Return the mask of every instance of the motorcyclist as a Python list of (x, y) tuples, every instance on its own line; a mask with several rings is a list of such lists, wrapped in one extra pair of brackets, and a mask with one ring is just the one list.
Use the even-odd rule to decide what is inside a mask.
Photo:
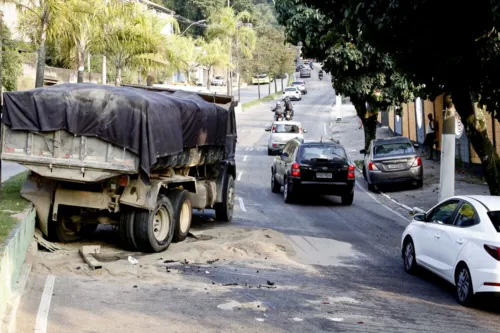
[(290, 111), (292, 119), (293, 119), (294, 115), (294, 108), (292, 103), (289, 97), (285, 97), (284, 100), (285, 107), (285, 111)]
[(280, 101), (278, 100), (276, 103), (275, 107), (271, 109), (275, 114), (274, 119), (277, 120), (279, 115), (283, 113), (283, 109)]

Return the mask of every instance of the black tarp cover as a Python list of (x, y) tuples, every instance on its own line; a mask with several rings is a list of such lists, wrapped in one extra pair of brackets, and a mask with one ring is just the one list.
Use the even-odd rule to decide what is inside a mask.
[(59, 130), (65, 130), (77, 136), (94, 136), (129, 150), (139, 156), (141, 169), (149, 176), (151, 167), (157, 162), (157, 158), (164, 157), (181, 152), (185, 148), (208, 145), (225, 145), (228, 119), (228, 111), (222, 107), (205, 101), (195, 93), (180, 91), (174, 93), (154, 92), (137, 88), (119, 87), (91, 84), (62, 84), (25, 91), (4, 92), (4, 101), (2, 122), (13, 129), (38, 132), (49, 132)]

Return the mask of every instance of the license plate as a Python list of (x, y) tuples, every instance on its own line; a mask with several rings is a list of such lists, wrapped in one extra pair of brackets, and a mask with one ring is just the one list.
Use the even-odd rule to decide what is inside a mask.
[(388, 169), (399, 169), (403, 168), (403, 164), (388, 164), (387, 167), (388, 165)]
[(319, 179), (325, 179), (332, 178), (332, 173), (317, 173), (316, 176)]

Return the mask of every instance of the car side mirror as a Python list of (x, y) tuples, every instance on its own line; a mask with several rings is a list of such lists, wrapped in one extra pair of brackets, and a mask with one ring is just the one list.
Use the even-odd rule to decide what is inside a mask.
[(418, 149), (419, 148), (419, 144), (413, 144), (414, 148)]
[(367, 155), (366, 154), (366, 149), (363, 149), (358, 152), (361, 154)]
[(305, 133), (309, 132), (305, 129), (303, 129), (303, 132)]
[(413, 218), (414, 220), (424, 222), (426, 221), (426, 214), (424, 213), (418, 213), (420, 214), (415, 214)]
[(265, 128), (266, 133), (267, 132), (270, 132), (271, 130), (271, 128)]

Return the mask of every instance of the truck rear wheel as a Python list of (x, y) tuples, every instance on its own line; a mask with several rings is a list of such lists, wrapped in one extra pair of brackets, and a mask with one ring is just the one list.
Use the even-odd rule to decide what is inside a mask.
[[(53, 242), (74, 242), (80, 240), (82, 237), (82, 232), (78, 228), (78, 224), (71, 221), (70, 214), (69, 210), (64, 207), (60, 207), (57, 215), (57, 221), (53, 221), (49, 217), (48, 225), (49, 230), (48, 239)], [(50, 217), (52, 217), (52, 213), (53, 209), (51, 209)]]
[(120, 233), (120, 242), (124, 249), (131, 251), (136, 251), (137, 247), (134, 234), (134, 226), (135, 212), (132, 208), (126, 207), (122, 207), (123, 210), (121, 211), (120, 216), (119, 235)]
[(166, 250), (172, 242), (175, 226), (174, 211), (171, 203), (167, 196), (159, 194), (155, 208), (153, 211), (136, 211), (134, 221), (134, 235), (138, 250), (145, 252), (161, 252)]
[(218, 221), (227, 222), (231, 222), (233, 216), (234, 206), (235, 190), (234, 183), (234, 179), (232, 175), (227, 174), (226, 180), (223, 184), (222, 195), (222, 202), (215, 204), (215, 208), (216, 218)]
[(186, 190), (176, 190), (169, 191), (168, 197), (172, 203), (175, 223), (175, 227), (173, 239), (173, 242), (180, 242), (184, 240), (188, 235), (190, 228), (192, 220), (192, 204), (189, 197), (189, 192)]

